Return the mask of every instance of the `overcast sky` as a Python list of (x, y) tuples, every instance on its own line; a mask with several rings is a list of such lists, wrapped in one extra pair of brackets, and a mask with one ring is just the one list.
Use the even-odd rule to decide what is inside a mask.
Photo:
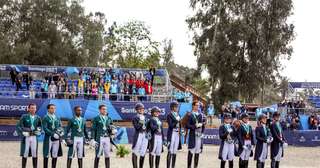
[[(188, 30), (185, 20), (192, 12), (189, 7), (189, 0), (84, 0), (84, 5), (86, 9), (86, 12), (91, 12), (100, 11), (106, 14), (109, 23), (115, 21), (120, 24), (132, 20), (137, 20), (144, 21), (151, 30), (153, 39), (157, 41), (161, 41), (166, 38), (173, 40), (173, 51), (176, 63), (191, 67), (196, 67), (196, 60), (194, 55), (193, 57), (193, 47), (188, 44), (191, 42), (191, 34)], [(288, 76), (291, 81), (316, 81), (320, 82), (320, 61), (319, 54), (320, 26), (320, 22), (316, 21), (320, 15), (320, 10), (318, 9), (320, 5), (320, 0), (294, 0), (294, 14), (290, 20), (296, 27), (295, 31), (297, 35), (295, 40), (292, 44), (294, 48), (294, 52), (290, 61), (284, 61), (285, 69), (281, 74)]]

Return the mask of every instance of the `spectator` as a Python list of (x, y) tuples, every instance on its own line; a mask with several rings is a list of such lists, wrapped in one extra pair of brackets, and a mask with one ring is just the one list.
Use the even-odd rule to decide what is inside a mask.
[(98, 91), (97, 85), (94, 81), (92, 84), (92, 88), (91, 95), (92, 93), (92, 97), (95, 101), (97, 99)]
[(145, 99), (145, 93), (146, 95), (145, 88), (144, 87), (140, 87), (139, 89), (138, 87), (138, 96), (139, 94), (138, 99), (140, 101), (144, 101)]
[(103, 98), (104, 93), (104, 89), (103, 82), (100, 82), (98, 88), (98, 100), (102, 100)]
[(84, 85), (85, 79), (84, 81), (82, 77), (81, 76), (78, 80), (78, 95), (81, 95), (81, 97), (84, 93)]
[(153, 86), (154, 82), (154, 78), (156, 71), (156, 69), (154, 65), (153, 64), (149, 70), (149, 72), (151, 79), (150, 78), (151, 82), (151, 86)]
[(84, 87), (85, 91), (84, 89), (85, 95), (84, 95), (88, 100), (90, 98), (91, 94), (91, 88), (92, 88), (89, 80), (87, 80)]
[(115, 95), (119, 92), (117, 92), (118, 88), (117, 83), (113, 82), (112, 81), (110, 88), (110, 100), (114, 100), (113, 101), (117, 100), (117, 95)]
[(32, 80), (30, 84), (29, 93), (30, 99), (35, 99), (36, 89), (34, 84)]
[(145, 82), (145, 83), (144, 87), (147, 95), (149, 95), (153, 94), (153, 89), (152, 85), (150, 81), (149, 81)]
[(19, 89), (21, 89), (22, 85), (22, 78), (21, 74), (17, 74), (16, 77), (16, 90), (18, 93)]
[(49, 98), (50, 99), (54, 99), (57, 91), (57, 88), (54, 82), (55, 81), (51, 81), (51, 82), (48, 88)]
[(207, 109), (208, 121), (209, 126), (212, 126), (213, 124), (213, 119), (215, 112), (214, 105), (212, 101), (210, 101), (210, 104), (209, 104)]
[(74, 82), (72, 82), (71, 87), (71, 93), (70, 91), (71, 95), (71, 99), (75, 99), (77, 92), (77, 88)]
[(191, 103), (193, 101), (191, 100), (192, 98), (191, 99), (192, 96), (190, 92), (188, 87), (185, 91), (184, 96), (185, 102)]
[(297, 114), (293, 114), (291, 121), (290, 128), (290, 130), (300, 130), (301, 128), (300, 118)]
[(110, 81), (106, 81), (104, 84), (105, 98), (107, 101), (109, 98), (110, 84)]
[(67, 99), (69, 99), (70, 94), (69, 96), (69, 94), (71, 91), (70, 87), (71, 88), (65, 80), (65, 89), (63, 95), (64, 93), (64, 98)]
[(313, 114), (309, 117), (308, 121), (309, 127), (309, 129), (314, 130), (318, 128), (318, 121), (317, 117)]
[(58, 96), (59, 99), (62, 99), (65, 91), (65, 83), (63, 79), (64, 78), (60, 78), (57, 84)]
[(24, 73), (23, 78), (24, 83), (25, 82), (27, 90), (29, 90), (30, 84), (32, 80), (32, 78), (30, 74), (26, 73)]
[(10, 72), (10, 76), (12, 84), (13, 86), (16, 82), (16, 79), (17, 73), (15, 68), (12, 68)]
[(137, 96), (136, 98), (137, 90), (136, 85), (137, 84), (133, 83), (132, 88), (132, 97), (133, 101), (137, 101)]
[(46, 80), (43, 80), (41, 84), (41, 89), (42, 97), (43, 99), (47, 98), (48, 86), (48, 84)]

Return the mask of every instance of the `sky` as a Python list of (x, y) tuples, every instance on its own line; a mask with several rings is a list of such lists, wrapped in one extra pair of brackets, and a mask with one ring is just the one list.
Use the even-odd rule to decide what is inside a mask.
[[(105, 13), (109, 24), (115, 21), (120, 24), (133, 20), (137, 20), (145, 22), (150, 29), (152, 34), (152, 38), (157, 41), (163, 41), (165, 38), (172, 39), (173, 45), (173, 50), (174, 58), (176, 63), (182, 65), (195, 68), (196, 66), (196, 58), (193, 54), (194, 48), (190, 45), (192, 34), (188, 29), (187, 24), (185, 21), (187, 17), (192, 15), (192, 11), (189, 7), (189, 0), (84, 0), (83, 4), (87, 13), (99, 11)], [(318, 74), (318, 65), (320, 68), (320, 54), (318, 51), (320, 48), (319, 44), (320, 36), (320, 22), (316, 21), (320, 15), (320, 10), (318, 9), (320, 5), (320, 0), (293, 0), (294, 4), (294, 15), (288, 20), (295, 25), (295, 29), (296, 37), (292, 44), (294, 51), (293, 55), (289, 61), (283, 61), (284, 69), (280, 74), (287, 76), (292, 81), (297, 81), (302, 82), (306, 81), (311, 82), (320, 82), (320, 74)]]

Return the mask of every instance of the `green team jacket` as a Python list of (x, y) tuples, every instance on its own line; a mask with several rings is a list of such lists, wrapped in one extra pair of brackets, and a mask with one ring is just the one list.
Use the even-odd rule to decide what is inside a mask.
[[(87, 131), (86, 125), (86, 121), (85, 119), (81, 117), (81, 122), (82, 120), (80, 127), (80, 133), (78, 130), (79, 126), (79, 122), (77, 120), (75, 116), (74, 118), (70, 119), (67, 126), (65, 130), (65, 139), (69, 138), (68, 136), (70, 131), (71, 135), (70, 137), (72, 141), (74, 138), (75, 137), (82, 137), (84, 138), (83, 141), (85, 144), (85, 139), (89, 139), (89, 137)], [(69, 147), (68, 153), (68, 157), (71, 158), (73, 157), (74, 150), (72, 145), (72, 147)], [(85, 156), (84, 153), (85, 150), (83, 150), (83, 157)]]
[[(43, 144), (43, 156), (48, 158), (51, 151), (49, 149), (49, 141), (59, 127), (61, 130), (61, 120), (57, 116), (55, 120), (50, 120), (52, 119), (48, 116), (50, 115), (45, 115), (45, 116), (42, 121), (43, 127), (43, 129), (45, 133)], [(62, 156), (63, 151), (62, 153), (61, 139), (58, 141), (60, 141), (58, 153), (58, 156)]]
[[(93, 119), (92, 123), (91, 136), (96, 142), (100, 143), (100, 137), (106, 135), (104, 134), (110, 135), (111, 133), (111, 131), (110, 126), (114, 124), (113, 123), (112, 119), (108, 116), (106, 116), (105, 127), (106, 125), (106, 130), (103, 129), (104, 125), (104, 121), (101, 118), (99, 114), (98, 116)], [(99, 148), (96, 148), (96, 154), (98, 154)], [(111, 139), (110, 137), (111, 143), (113, 143)]]
[[(20, 151), (20, 156), (23, 156), (25, 149), (25, 138), (22, 134), (23, 131), (27, 129), (31, 129), (32, 124), (31, 115), (29, 114), (26, 114), (22, 115), (16, 126), (16, 130), (19, 135), (22, 136)], [(35, 118), (33, 124), (35, 128), (35, 129), (40, 128), (42, 131), (42, 127), (41, 118), (37, 115), (35, 115)], [(29, 156), (31, 156), (31, 150), (29, 150)]]

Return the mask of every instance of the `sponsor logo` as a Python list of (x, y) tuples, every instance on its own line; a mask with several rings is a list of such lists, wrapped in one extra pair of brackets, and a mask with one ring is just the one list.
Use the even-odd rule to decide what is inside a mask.
[(0, 136), (7, 136), (8, 135), (8, 131), (1, 130), (0, 132)]
[(202, 137), (202, 139), (212, 139), (219, 140), (219, 138), (220, 140), (219, 135), (212, 135), (204, 134)]
[(306, 142), (306, 140), (304, 136), (302, 136), (299, 138), (299, 142)]
[(0, 105), (0, 111), (26, 111), (27, 109), (27, 105)]

